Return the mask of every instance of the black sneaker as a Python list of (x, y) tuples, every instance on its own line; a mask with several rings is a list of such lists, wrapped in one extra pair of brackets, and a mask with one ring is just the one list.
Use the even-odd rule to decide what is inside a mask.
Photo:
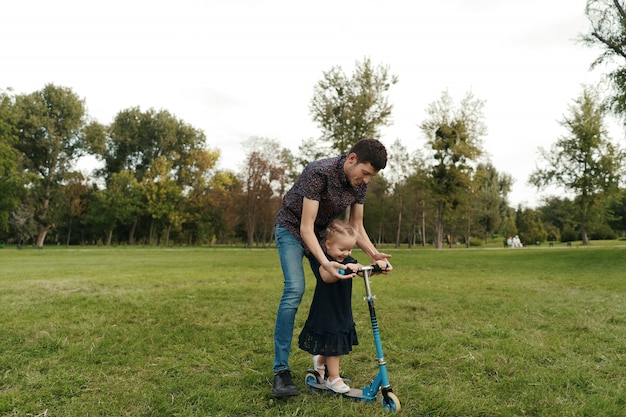
[(285, 370), (277, 373), (274, 376), (272, 392), (272, 395), (279, 398), (284, 397), (295, 396), (299, 395), (297, 388), (293, 382), (291, 374), (289, 370)]

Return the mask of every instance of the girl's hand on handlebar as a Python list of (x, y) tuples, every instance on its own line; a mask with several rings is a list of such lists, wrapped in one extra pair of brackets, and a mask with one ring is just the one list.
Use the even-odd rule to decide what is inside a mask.
[(387, 261), (386, 259), (382, 260), (378, 260), (373, 264), (374, 270), (374, 272), (378, 273), (382, 273), (385, 274), (392, 270), (394, 268)]
[(335, 281), (341, 279), (348, 279), (354, 277), (357, 269), (343, 269), (347, 267), (339, 262), (331, 261), (330, 263), (323, 267), (327, 274), (331, 276), (330, 280)]
[(352, 264), (344, 264), (345, 269), (340, 268), (338, 272), (341, 276), (341, 279), (346, 279), (354, 277), (358, 272), (362, 266), (363, 265), (357, 264)]

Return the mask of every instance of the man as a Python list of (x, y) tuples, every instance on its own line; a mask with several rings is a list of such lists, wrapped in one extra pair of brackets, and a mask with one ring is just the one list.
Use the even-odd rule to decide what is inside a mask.
[(349, 207), (349, 223), (357, 231), (357, 244), (370, 258), (372, 262), (389, 259), (390, 255), (378, 252), (370, 240), (363, 226), (364, 204), (369, 181), (381, 170), (385, 168), (387, 161), (387, 153), (384, 145), (375, 139), (362, 139), (351, 148), (347, 156), (341, 156), (315, 161), (308, 165), (285, 196), (276, 218), (275, 237), (284, 278), (284, 287), (277, 314), (274, 338), (274, 376), (272, 394), (277, 397), (295, 396), (299, 394), (293, 382), (288, 363), (296, 313), (304, 293), (305, 283), (303, 260), (304, 255), (314, 257), (327, 272), (337, 278), (346, 278), (356, 274), (344, 276), (339, 274), (338, 269), (343, 268), (339, 263), (328, 260), (320, 244), (323, 238), (323, 234), (329, 224)]

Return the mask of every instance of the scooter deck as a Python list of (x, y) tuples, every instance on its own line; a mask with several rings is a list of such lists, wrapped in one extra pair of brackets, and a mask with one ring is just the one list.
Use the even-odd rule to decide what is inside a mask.
[(355, 398), (360, 399), (363, 397), (363, 393), (362, 389), (354, 388), (350, 388), (350, 391), (343, 393), (337, 393), (328, 388), (325, 384), (314, 383), (308, 382), (307, 385), (311, 388), (321, 391), (329, 392), (330, 393), (343, 395), (345, 397)]

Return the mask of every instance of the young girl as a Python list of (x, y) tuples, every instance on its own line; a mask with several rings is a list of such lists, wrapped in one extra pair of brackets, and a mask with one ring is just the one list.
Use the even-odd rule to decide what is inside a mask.
[[(312, 256), (310, 262), (316, 277), (317, 282), (308, 318), (299, 337), (299, 347), (313, 355), (314, 368), (323, 378), (327, 378), (326, 387), (337, 393), (347, 393), (350, 389), (339, 375), (339, 366), (340, 356), (348, 354), (358, 342), (351, 306), (352, 290), (352, 274), (346, 274), (346, 279), (336, 279), (323, 268), (319, 264)], [(323, 247), (328, 258), (343, 264), (352, 271), (356, 271), (362, 266), (351, 256), (351, 252), (356, 243), (356, 232), (349, 224), (340, 220), (334, 220), (327, 228)], [(387, 267), (386, 262), (380, 261), (382, 267)], [(324, 363), (329, 375), (324, 375), (325, 371)]]

